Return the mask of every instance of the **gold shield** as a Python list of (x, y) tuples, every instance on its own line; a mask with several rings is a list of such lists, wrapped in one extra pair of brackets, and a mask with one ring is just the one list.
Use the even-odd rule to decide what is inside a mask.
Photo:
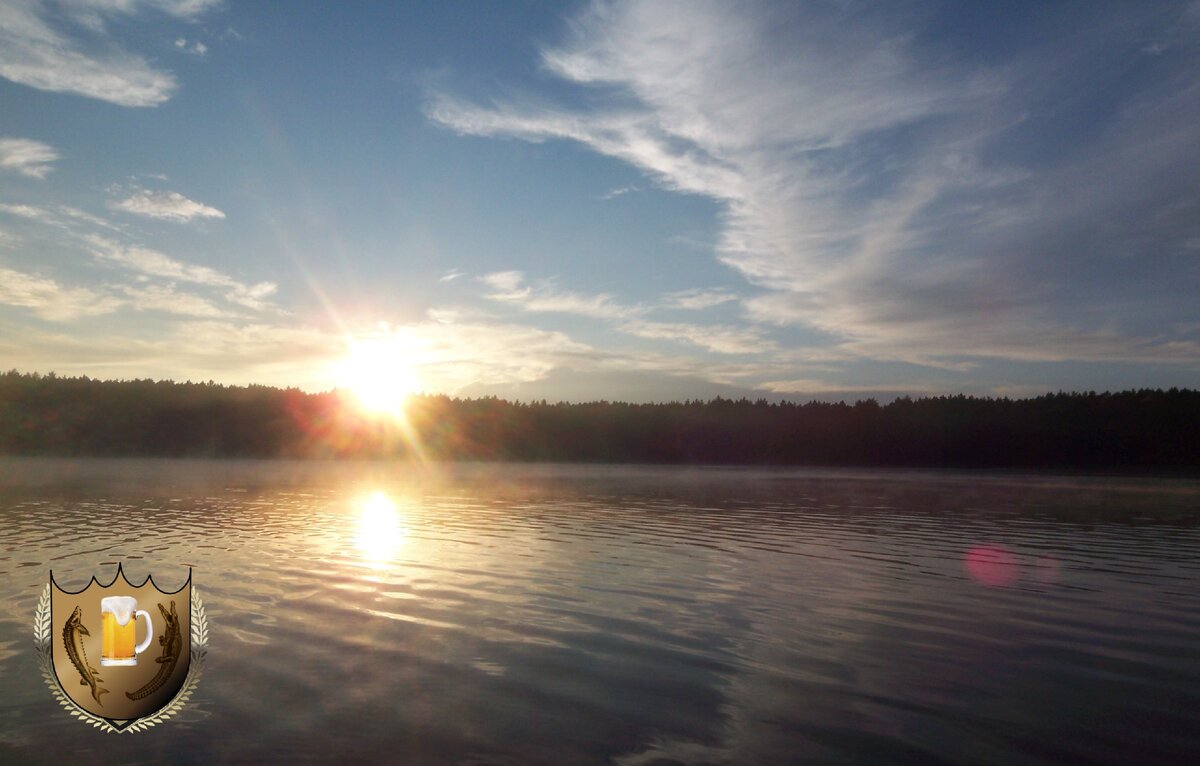
[[(53, 675), (61, 691), (79, 708), (105, 721), (119, 730), (157, 712), (173, 700), (187, 678), (192, 656), (192, 580), (190, 568), (186, 582), (176, 591), (163, 591), (149, 575), (141, 585), (131, 584), (120, 567), (109, 585), (101, 585), (94, 576), (82, 590), (72, 593), (61, 588), (50, 574), (50, 641)], [(112, 614), (114, 604), (121, 608), (117, 618)], [(143, 651), (133, 653), (134, 640)]]

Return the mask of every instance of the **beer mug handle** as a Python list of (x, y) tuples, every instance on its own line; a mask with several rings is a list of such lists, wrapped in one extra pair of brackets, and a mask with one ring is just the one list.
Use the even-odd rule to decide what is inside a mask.
[(145, 639), (135, 647), (135, 654), (140, 654), (148, 647), (153, 637), (154, 633), (152, 620), (150, 614), (143, 610), (137, 610), (135, 618), (140, 617), (145, 617), (147, 625), (147, 631)]

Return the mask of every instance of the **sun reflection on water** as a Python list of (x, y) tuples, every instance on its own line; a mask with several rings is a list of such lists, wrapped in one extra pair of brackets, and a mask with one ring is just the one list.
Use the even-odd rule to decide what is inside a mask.
[(355, 540), (355, 546), (366, 563), (375, 566), (383, 566), (392, 560), (400, 548), (407, 542), (408, 530), (402, 515), (391, 500), (382, 491), (377, 491), (361, 501)]

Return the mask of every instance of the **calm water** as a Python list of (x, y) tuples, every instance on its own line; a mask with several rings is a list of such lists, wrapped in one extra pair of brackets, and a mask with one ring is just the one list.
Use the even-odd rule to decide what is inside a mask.
[[(408, 466), (205, 462), (8, 461), (0, 470), (0, 762), (95, 763), (265, 761), (430, 764), (581, 764), (1196, 763), (1200, 758), (1200, 485), (1195, 482), (979, 475), (599, 467), (481, 466), (418, 470)], [(150, 572), (166, 587), (182, 581), (190, 565), (210, 616), (210, 655), (197, 694), (180, 716), (143, 735), (105, 735), (86, 728), (59, 709), (38, 673), (32, 646), (32, 617), (49, 568), (67, 585), (79, 587), (95, 572), (110, 576), (119, 560), (136, 581)]]

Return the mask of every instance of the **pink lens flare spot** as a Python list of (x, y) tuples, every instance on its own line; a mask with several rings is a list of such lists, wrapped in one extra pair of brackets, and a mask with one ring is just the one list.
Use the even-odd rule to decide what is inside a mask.
[(1001, 545), (978, 545), (969, 549), (965, 555), (964, 562), (965, 570), (971, 578), (978, 582), (991, 587), (1005, 587), (1016, 583), (1020, 573), (1020, 563), (1017, 555)]

